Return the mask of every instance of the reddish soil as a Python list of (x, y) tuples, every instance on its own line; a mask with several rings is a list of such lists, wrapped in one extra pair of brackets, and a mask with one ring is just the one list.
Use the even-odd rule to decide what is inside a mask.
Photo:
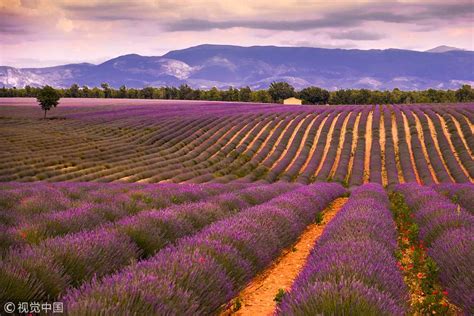
[(286, 167), (285, 172), (287, 172), (293, 165), (295, 161), (296, 161), (305, 145), (308, 137), (308, 135), (312, 128), (316, 120), (319, 116), (320, 115), (316, 115), (308, 126), (302, 138), (302, 140), (296, 153), (289, 165)]
[(338, 144), (335, 160), (331, 169), (329, 176), (331, 178), (333, 177), (339, 164), (339, 162), (342, 150), (344, 144), (344, 140), (346, 132), (348, 120), (351, 115), (347, 115), (345, 119), (341, 128), (341, 131)]
[(414, 156), (411, 144), (411, 135), (410, 133), (408, 121), (404, 113), (402, 111), (403, 124), (403, 128), (404, 126), (406, 140), (408, 147), (410, 160), (414, 171), (417, 183), (422, 184), (415, 162)]
[[(251, 316), (258, 315), (271, 315), (275, 312), (276, 306), (274, 299), (279, 289), (289, 290), (291, 286), (305, 264), (310, 253), (313, 248), (315, 243), (322, 233), (328, 222), (333, 218), (346, 202), (348, 198), (338, 198), (331, 203), (323, 212), (323, 219), (321, 224), (312, 224), (308, 226), (299, 239), (292, 247), (284, 250), (279, 258), (269, 267), (249, 283), (247, 287), (243, 289), (237, 297), (229, 303), (228, 308), (220, 315), (247, 315)], [(235, 302), (238, 297), (241, 303), (241, 307), (237, 312), (232, 311)]]
[(306, 116), (305, 118), (298, 123), (291, 135), (289, 139), (287, 144), (279, 157), (274, 163), (270, 169), (278, 165), (278, 164), (285, 156), (288, 150), (292, 144), (295, 137), (297, 133), (300, 129), (303, 123), (307, 120), (308, 120), (309, 116)]
[(451, 140), (450, 134), (447, 128), (446, 123), (444, 119), (441, 115), (437, 114), (436, 114), (441, 122), (442, 129), (445, 136), (452, 152), (460, 167), (466, 176), (472, 181), (472, 178), (470, 178), (469, 174), (466, 169), (458, 155), (457, 151), (455, 149), (453, 144)]
[(380, 127), (380, 134), (379, 141), (381, 149), (381, 163), (382, 171), (381, 169), (382, 184), (384, 187), (387, 186), (388, 182), (387, 172), (386, 167), (386, 158), (385, 154), (386, 142), (386, 137), (384, 121), (384, 114), (382, 110), (381, 112), (379, 125)]
[(358, 138), (358, 127), (360, 122), (361, 114), (360, 112), (357, 116), (354, 124), (352, 144), (351, 149), (351, 153), (350, 160), (349, 160), (347, 173), (345, 181), (347, 182), (351, 175), (353, 163), (357, 146)]
[(318, 130), (316, 134), (311, 148), (307, 158), (304, 164), (300, 170), (300, 173), (305, 170), (311, 159), (311, 158), (314, 154), (314, 152), (316, 148), (317, 143), (318, 143), (321, 132), (323, 127), (329, 116), (326, 116), (322, 121), (318, 128)]
[(331, 123), (328, 133), (325, 145), (323, 151), (323, 155), (319, 165), (317, 169), (316, 170), (314, 175), (318, 175), (326, 159), (327, 154), (329, 150), (330, 144), (332, 140), (332, 136), (334, 131), (334, 127), (341, 114), (340, 112), (334, 119)]
[(418, 117), (414, 114), (413, 116), (414, 116), (417, 131), (421, 145), (421, 148), (427, 162), (428, 168), (436, 184), (440, 182), (436, 175), (436, 173), (433, 168), (430, 161), (428, 152), (426, 147), (425, 140), (422, 128), (421, 122), (420, 122)]
[(392, 134), (394, 145), (395, 158), (396, 162), (398, 178), (400, 183), (405, 183), (404, 179), (400, 160), (399, 148), (399, 144), (398, 131), (396, 123), (395, 115), (392, 110), (391, 114), (391, 118), (392, 124), (391, 128), (392, 130)]
[(373, 111), (372, 111), (368, 114), (367, 121), (365, 139), (365, 146), (364, 173), (363, 182), (364, 184), (369, 182), (370, 178), (370, 161), (372, 142), (372, 127), (373, 115)]

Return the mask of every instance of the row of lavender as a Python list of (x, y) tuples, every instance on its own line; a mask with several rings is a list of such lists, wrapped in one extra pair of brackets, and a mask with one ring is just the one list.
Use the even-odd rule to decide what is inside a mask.
[(462, 207), (469, 212), (474, 215), (474, 184), (470, 183), (463, 184), (441, 184), (433, 186), (436, 191), (451, 199), (454, 203), (458, 204)]
[[(474, 315), (474, 216), (459, 205), (453, 203), (429, 187), (425, 187), (414, 184), (397, 185), (396, 190), (404, 195), (406, 204), (414, 211), (414, 219), (420, 228), (419, 235), (428, 248), (428, 254), (436, 263), (439, 268), (439, 276), (441, 284), (447, 289), (449, 299), (464, 311), (466, 315)], [(472, 195), (473, 186), (464, 188), (454, 185), (449, 189), (454, 192), (458, 191), (469, 190)]]
[[(43, 228), (44, 238), (33, 243), (26, 241), (19, 245), (7, 248), (0, 265), (0, 301), (8, 299), (22, 301), (34, 299), (46, 299), (56, 298), (68, 288), (78, 286), (94, 277), (100, 277), (123, 268), (136, 261), (150, 256), (181, 238), (194, 234), (213, 222), (227, 218), (251, 206), (263, 203), (298, 186), (285, 183), (270, 185), (253, 185), (239, 190), (239, 185), (211, 185), (208, 191), (204, 187), (190, 193), (185, 184), (181, 193), (175, 192), (175, 196), (179, 196), (185, 201), (193, 197), (198, 201), (169, 206), (160, 210), (143, 208), (132, 214), (106, 222), (93, 222), (101, 216), (100, 209), (88, 209), (83, 212), (78, 212), (74, 209), (70, 210), (45, 213), (45, 217), (52, 215), (49, 222), (26, 224), (26, 227)], [(11, 228), (11, 232), (24, 231), (24, 226)], [(166, 192), (167, 185), (159, 185)]]
[[(86, 181), (100, 177), (102, 181), (115, 180), (132, 175), (134, 179), (140, 179), (149, 178), (158, 172), (149, 173), (149, 169), (142, 166), (156, 164), (159, 169), (163, 161), (173, 159), (179, 162), (188, 162), (193, 160), (188, 159), (190, 154), (199, 154), (206, 149), (215, 150), (225, 145), (211, 142), (210, 138), (216, 139), (216, 132), (223, 133), (237, 121), (249, 121), (258, 122), (265, 117), (279, 115), (278, 113), (290, 114), (297, 110), (302, 113), (302, 109), (283, 107), (250, 107), (226, 105), (225, 109), (215, 110), (219, 107), (213, 106), (214, 110), (208, 111), (204, 108), (202, 112), (191, 106), (183, 107), (181, 103), (174, 106), (181, 109), (177, 112), (170, 111), (170, 105), (164, 105), (157, 113), (156, 108), (143, 108), (122, 109), (114, 113), (107, 111), (97, 113), (99, 124), (94, 120), (82, 122), (76, 120), (66, 123), (75, 127), (76, 131), (87, 135), (102, 131), (107, 133), (106, 137), (113, 136), (117, 138), (128, 138), (142, 149), (146, 146), (146, 152), (141, 153), (131, 148), (124, 148), (122, 142), (107, 143), (107, 151), (98, 150), (97, 146), (86, 154), (83, 149), (90, 148), (87, 143), (64, 147), (50, 144), (39, 148), (43, 156), (49, 156), (55, 149), (72, 151), (76, 153), (77, 149), (81, 149), (81, 159), (92, 158), (88, 153), (93, 154), (93, 158), (107, 161), (108, 167), (94, 166), (82, 162), (66, 174), (61, 174), (62, 168), (56, 169), (50, 168), (39, 176), (56, 181), (62, 181), (72, 179), (76, 181)], [(135, 168), (125, 168), (122, 161), (134, 159)], [(0, 178), (4, 181), (12, 178), (14, 173), (0, 173)], [(30, 177), (36, 174), (22, 173), (15, 178)], [(102, 124), (101, 116), (108, 117), (109, 125)], [(124, 119), (123, 114), (129, 112), (136, 117)], [(14, 166), (19, 163), (12, 161), (4, 163)], [(82, 116), (73, 116), (74, 119), (86, 119)], [(112, 154), (121, 148), (120, 155)], [(253, 113), (249, 115), (241, 114), (249, 111)], [(26, 158), (22, 162), (31, 160), (30, 156)], [(48, 147), (49, 151), (43, 152), (44, 147)], [(137, 123), (137, 117), (144, 118)], [(88, 168), (87, 174), (81, 169)], [(225, 115), (215, 115), (222, 111)], [(181, 173), (171, 173), (172, 177)], [(42, 162), (36, 165), (42, 166)]]
[(194, 202), (217, 194), (245, 188), (244, 184), (223, 185), (219, 184), (201, 185), (188, 185), (166, 184), (161, 185), (115, 184), (81, 183), (37, 183), (33, 184), (17, 183), (5, 183), (0, 186), (0, 247), (0, 254), (12, 246), (24, 243), (36, 243), (46, 238), (72, 233), (85, 229), (90, 229), (105, 223), (112, 222), (148, 209), (158, 209), (187, 202)]
[(349, 200), (342, 209), (328, 225), (312, 251), (306, 264), (289, 293), (285, 295), (278, 311), (278, 315), (406, 315), (408, 304), (408, 291), (397, 265), (395, 254), (397, 247), (397, 232), (389, 206), (388, 196), (382, 187), (376, 184), (366, 184), (353, 191)]
[[(59, 181), (126, 181), (130, 182), (143, 181), (154, 183), (162, 181), (227, 182), (240, 178), (251, 181), (261, 179), (271, 182), (279, 179), (304, 183), (333, 180), (356, 186), (368, 180), (392, 186), (400, 181), (413, 182), (418, 180), (424, 184), (439, 182), (470, 182), (474, 176), (472, 122), (472, 112), (469, 107), (429, 106), (363, 106), (299, 107), (241, 107), (232, 104), (223, 109), (210, 108), (208, 113), (180, 104), (167, 104), (162, 107), (131, 107), (118, 110), (116, 117), (111, 111), (97, 111), (98, 118), (90, 120), (80, 115), (67, 120), (55, 122), (52, 126), (41, 123), (12, 122), (2, 130), (6, 135), (0, 142), (0, 181), (34, 181), (38, 180)], [(372, 118), (372, 141), (366, 137), (368, 118)], [(366, 145), (370, 144), (370, 166), (364, 165)], [(385, 140), (381, 134), (381, 126), (384, 126)], [(342, 147), (337, 165), (337, 152)], [(358, 132), (354, 139), (353, 134), (357, 127)]]
[(292, 244), (308, 224), (335, 198), (345, 193), (345, 188), (336, 184), (316, 184), (309, 186), (304, 186), (275, 198), (264, 204), (250, 208), (231, 217), (217, 222), (192, 237), (183, 239), (175, 246), (168, 247), (160, 251), (154, 256), (131, 266), (111, 276), (94, 280), (78, 289), (70, 291), (64, 298), (68, 312), (72, 315), (112, 314), (201, 315), (214, 313), (231, 298), (253, 277), (264, 268), (286, 247)]

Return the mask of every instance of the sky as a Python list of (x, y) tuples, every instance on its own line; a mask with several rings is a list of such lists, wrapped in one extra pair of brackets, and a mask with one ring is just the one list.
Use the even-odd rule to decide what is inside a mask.
[(447, 45), (474, 51), (474, 0), (420, 0), (380, 1), (362, 0), (356, 1), (336, 0), (318, 1), (296, 0), (219, 0), (137, 0), (133, 1), (57, 0), (0, 0), (0, 65), (19, 67), (42, 67), (69, 63), (88, 62), (96, 64), (121, 55), (132, 53), (149, 56), (160, 56), (171, 50), (180, 49), (202, 44), (225, 44), (245, 46), (261, 45), (296, 46), (353, 49), (379, 49), (394, 48), (416, 50), (425, 50), (441, 45)]

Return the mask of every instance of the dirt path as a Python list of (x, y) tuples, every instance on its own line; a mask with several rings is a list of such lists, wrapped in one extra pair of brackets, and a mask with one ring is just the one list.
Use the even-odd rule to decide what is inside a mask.
[(369, 182), (370, 180), (370, 161), (372, 142), (372, 128), (373, 114), (373, 110), (371, 110), (368, 115), (367, 120), (365, 139), (365, 150), (364, 163), (363, 182), (364, 184)]
[(456, 151), (454, 146), (451, 140), (451, 137), (445, 122), (444, 118), (440, 115), (436, 113), (436, 115), (439, 119), (440, 120), (442, 129), (449, 146), (456, 160), (463, 172), (468, 178), (469, 179), (471, 179), (468, 172), (462, 162), (458, 155), (458, 152)]
[(382, 184), (384, 187), (388, 185), (388, 180), (386, 166), (386, 156), (385, 152), (386, 144), (386, 137), (384, 121), (384, 112), (382, 108), (381, 107), (381, 112), (379, 126), (379, 141), (381, 149), (381, 172)]
[(405, 135), (409, 153), (410, 160), (413, 168), (417, 183), (419, 184), (423, 184), (419, 175), (415, 161), (414, 156), (413, 149), (412, 151), (411, 135), (408, 121), (403, 111), (401, 111), (401, 115), (403, 120), (403, 126), (405, 131)]
[(413, 112), (413, 116), (415, 121), (416, 128), (421, 146), (421, 148), (427, 162), (428, 168), (430, 172), (435, 183), (440, 183), (440, 182), (434, 169), (431, 163), (428, 152), (426, 147), (424, 134), (423, 131), (421, 123), (418, 117)]
[(341, 128), (336, 155), (335, 159), (330, 172), (329, 174), (329, 178), (333, 178), (337, 168), (338, 167), (341, 154), (344, 143), (344, 140), (346, 132), (348, 121), (352, 114), (353, 113), (349, 114), (348, 114), (344, 120), (343, 124)]
[(314, 174), (314, 177), (318, 175), (325, 162), (327, 154), (328, 154), (329, 148), (332, 141), (332, 136), (334, 132), (334, 128), (336, 124), (342, 113), (339, 113), (334, 119), (331, 123), (326, 140), (326, 142), (323, 150), (323, 154), (320, 162), (319, 165)]
[(474, 134), (474, 124), (472, 124), (468, 117), (464, 115), (461, 114), (461, 115), (465, 121), (466, 121), (470, 128), (472, 134)]
[(319, 116), (319, 114), (317, 114), (313, 119), (311, 123), (308, 126), (304, 134), (301, 142), (294, 157), (293, 157), (291, 162), (288, 165), (284, 171), (285, 174), (288, 170), (290, 170), (296, 160), (298, 159), (299, 155), (303, 149), (306, 144), (309, 132), (311, 131), (316, 120)]
[[(248, 131), (246, 135), (244, 135), (235, 148), (238, 148), (252, 135), (253, 131), (260, 127), (263, 123), (263, 121), (259, 121), (257, 124)], [(252, 123), (248, 123), (250, 124), (254, 123), (253, 121)], [(246, 127), (248, 125), (247, 123)]]
[(461, 128), (459, 121), (453, 116), (449, 114), (450, 117), (452, 121), (453, 121), (460, 138), (467, 150), (472, 159), (474, 158), (469, 146), (468, 145)]
[(261, 128), (257, 135), (254, 138), (249, 144), (245, 150), (244, 153), (245, 154), (250, 150), (255, 143), (261, 136), (266, 130), (270, 124), (271, 124), (273, 120), (271, 120), (262, 128)]
[[(292, 124), (296, 118), (293, 118), (283, 130), (276, 141), (274, 145), (263, 161), (262, 163), (264, 164), (272, 155), (282, 140), (288, 129)], [(302, 121), (307, 118), (305, 117), (300, 120)]]
[(323, 212), (323, 219), (321, 224), (310, 224), (295, 244), (282, 252), (282, 254), (272, 265), (251, 281), (249, 285), (239, 293), (238, 297), (241, 303), (241, 308), (235, 312), (232, 310), (235, 305), (236, 298), (229, 303), (229, 308), (220, 314), (223, 315), (247, 315), (251, 316), (258, 315), (273, 315), (277, 303), (273, 300), (279, 289), (288, 290), (302, 269), (316, 241), (321, 235), (328, 222), (333, 218), (346, 202), (348, 197), (335, 199)]
[(405, 182), (402, 169), (400, 160), (399, 147), (398, 129), (397, 128), (395, 115), (393, 111), (391, 111), (391, 123), (392, 121), (391, 127), (392, 135), (394, 146), (394, 151), (397, 169), (398, 178), (400, 183), (404, 183)]
[(352, 137), (351, 150), (350, 158), (349, 160), (347, 172), (345, 179), (345, 182), (348, 183), (351, 173), (355, 155), (355, 151), (357, 147), (358, 139), (358, 129), (360, 120), (362, 113), (363, 112), (359, 112), (356, 118), (354, 125)]
[[(232, 142), (235, 138), (239, 136), (240, 132), (245, 129), (248, 125), (249, 124), (247, 124), (242, 127), (242, 128), (235, 132), (235, 133), (228, 142), (213, 154), (209, 159), (213, 159), (214, 158), (220, 153), (223, 148)], [(227, 135), (233, 131), (235, 127), (233, 127), (223, 135), (219, 140), (223, 139), (228, 136)]]
[(310, 150), (307, 158), (301, 169), (300, 168), (299, 173), (303, 172), (306, 168), (314, 154), (322, 129), (330, 115), (326, 113), (324, 119), (323, 119), (318, 127), (318, 130), (315, 136), (312, 146)]
[[(306, 120), (310, 121), (310, 116), (308, 115), (303, 119), (299, 122), (293, 131), (285, 147), (282, 152), (278, 158), (269, 169), (271, 170), (272, 169), (279, 164), (281, 160), (285, 157), (289, 149), (292, 145), (295, 137), (300, 130), (302, 125), (306, 122)], [(307, 129), (305, 132), (306, 133)]]
[(447, 165), (444, 159), (439, 146), (437, 135), (434, 125), (429, 116), (428, 116), (424, 113), (426, 119), (428, 123), (428, 127), (430, 131), (431, 136), (433, 140), (434, 145), (438, 155), (452, 182), (456, 182), (451, 174), (450, 170)]
[(279, 121), (276, 125), (269, 133), (266, 138), (261, 145), (257, 151), (256, 151), (254, 156), (257, 156), (265, 147), (268, 142), (271, 138), (274, 132), (277, 131), (280, 126), (284, 121), (284, 119), (283, 118), (279, 118), (278, 117)]

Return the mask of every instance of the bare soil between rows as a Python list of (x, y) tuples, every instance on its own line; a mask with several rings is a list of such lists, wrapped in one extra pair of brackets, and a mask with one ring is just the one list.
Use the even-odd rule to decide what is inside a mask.
[[(323, 232), (326, 226), (334, 217), (346, 202), (348, 198), (344, 197), (335, 199), (323, 212), (323, 218), (320, 224), (313, 223), (308, 226), (294, 245), (284, 250), (279, 258), (272, 263), (273, 264), (255, 278), (241, 291), (237, 297), (228, 304), (228, 308), (221, 313), (221, 315), (271, 315), (275, 312), (276, 306), (274, 299), (279, 289), (289, 290), (304, 266), (317, 240)], [(233, 311), (235, 302), (237, 298), (241, 301), (241, 306), (239, 310)]]

